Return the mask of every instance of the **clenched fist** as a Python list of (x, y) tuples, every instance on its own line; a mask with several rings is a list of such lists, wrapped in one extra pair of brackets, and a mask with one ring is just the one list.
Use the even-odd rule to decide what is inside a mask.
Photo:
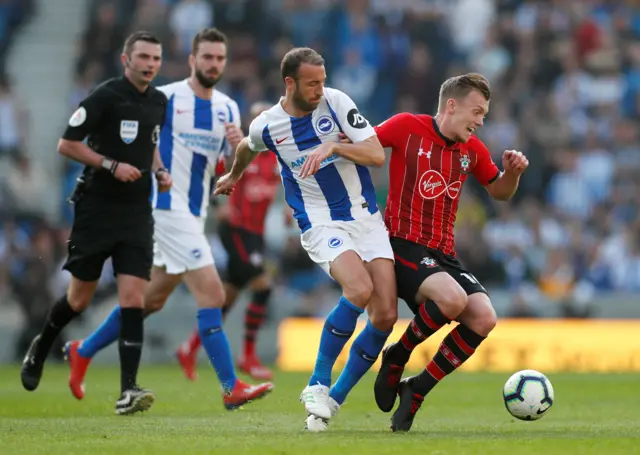
[(507, 150), (503, 152), (502, 161), (503, 167), (505, 171), (509, 171), (517, 175), (521, 175), (525, 170), (529, 164), (528, 160), (525, 155), (521, 152), (513, 150)]

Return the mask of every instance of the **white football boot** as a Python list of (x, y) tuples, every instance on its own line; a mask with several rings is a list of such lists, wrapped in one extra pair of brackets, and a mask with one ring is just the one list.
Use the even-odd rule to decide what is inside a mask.
[[(312, 432), (325, 432), (328, 428), (329, 419), (324, 419), (312, 414), (309, 414), (305, 422), (305, 430)], [(331, 413), (331, 417), (333, 417), (339, 412), (340, 406), (333, 398), (329, 397), (328, 401)]]
[(331, 408), (329, 402), (329, 387), (319, 384), (315, 385), (309, 385), (304, 388), (300, 396), (300, 401), (304, 403), (305, 409), (309, 415), (311, 414), (322, 419), (330, 419), (332, 415), (331, 412)]

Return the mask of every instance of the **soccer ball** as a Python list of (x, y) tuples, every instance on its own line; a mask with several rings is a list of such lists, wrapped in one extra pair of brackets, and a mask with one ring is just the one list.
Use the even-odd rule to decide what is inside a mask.
[(545, 375), (535, 370), (522, 370), (512, 375), (507, 381), (503, 389), (503, 397), (506, 408), (511, 415), (519, 419), (528, 421), (537, 420), (544, 416), (553, 405), (554, 397), (554, 391), (551, 383)]

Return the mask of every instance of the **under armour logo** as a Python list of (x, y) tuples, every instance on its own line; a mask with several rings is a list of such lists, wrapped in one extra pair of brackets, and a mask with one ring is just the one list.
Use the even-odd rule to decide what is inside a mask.
[(419, 147), (418, 156), (426, 156), (429, 160), (431, 156), (431, 151), (429, 151), (425, 153), (421, 147), (420, 149)]

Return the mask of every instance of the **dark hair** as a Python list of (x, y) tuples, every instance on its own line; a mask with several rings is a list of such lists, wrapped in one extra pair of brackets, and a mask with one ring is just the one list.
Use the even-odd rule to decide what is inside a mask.
[(316, 66), (321, 66), (325, 64), (323, 57), (316, 51), (310, 48), (292, 48), (283, 58), (281, 64), (281, 73), (283, 80), (287, 77), (291, 77), (297, 80), (298, 72), (299, 69), (302, 64), (308, 64)]
[(452, 77), (446, 80), (442, 85), (440, 89), (439, 100), (439, 108), (443, 107), (443, 105), (449, 98), (459, 99), (468, 95), (471, 91), (475, 90), (481, 93), (486, 100), (490, 102), (491, 94), (488, 80), (480, 74), (476, 73), (469, 73), (463, 75)]
[(213, 27), (202, 30), (195, 35), (192, 41), (192, 55), (196, 55), (202, 42), (219, 42), (227, 45), (227, 38), (225, 34), (216, 28)]
[(130, 57), (134, 44), (137, 42), (142, 41), (154, 44), (162, 45), (159, 39), (149, 32), (143, 31), (137, 31), (128, 36), (124, 43), (123, 49), (123, 53)]

